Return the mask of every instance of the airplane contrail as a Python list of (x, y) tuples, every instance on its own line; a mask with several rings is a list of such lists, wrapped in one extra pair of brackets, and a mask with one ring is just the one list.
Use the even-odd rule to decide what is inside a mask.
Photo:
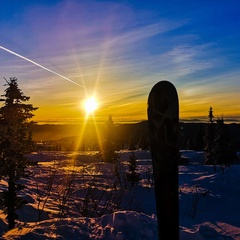
[(79, 86), (80, 87), (84, 88), (83, 86), (79, 84), (64, 76), (48, 68), (47, 68), (40, 64), (32, 60), (21, 55), (6, 48), (0, 45), (0, 49), (1, 49), (10, 53), (31, 63), (41, 68), (58, 76), (74, 84)]

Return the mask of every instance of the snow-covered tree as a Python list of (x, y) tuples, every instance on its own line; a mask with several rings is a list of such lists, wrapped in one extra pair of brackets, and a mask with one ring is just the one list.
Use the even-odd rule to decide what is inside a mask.
[(6, 80), (5, 86), (7, 86), (1, 100), (4, 103), (0, 109), (0, 178), (5, 178), (8, 183), (8, 187), (6, 191), (1, 194), (1, 202), (7, 215), (9, 229), (15, 228), (15, 220), (17, 217), (15, 210), (21, 207), (24, 202), (21, 198), (17, 196), (17, 191), (23, 189), (23, 185), (18, 184), (18, 180), (25, 175), (26, 169), (30, 164), (30, 162), (26, 156), (28, 154), (33, 150), (33, 144), (31, 137), (30, 128), (34, 122), (29, 120), (34, 116), (32, 112), (36, 110), (31, 104), (26, 104), (30, 97), (25, 96), (21, 89), (18, 88), (17, 78), (10, 78), (10, 80)]

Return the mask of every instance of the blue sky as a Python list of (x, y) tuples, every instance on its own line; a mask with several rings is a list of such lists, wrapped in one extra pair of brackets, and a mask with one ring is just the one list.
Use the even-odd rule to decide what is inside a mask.
[(146, 112), (148, 94), (155, 83), (162, 80), (169, 80), (175, 85), (178, 91), (180, 103), (180, 118), (185, 120), (194, 119), (201, 119), (206, 121), (209, 107), (213, 107), (215, 118), (223, 115), (225, 119), (240, 120), (240, 106), (239, 99), (240, 83), (239, 79), (240, 73), (240, 4), (236, 1), (129, 1), (79, 1), (75, 0), (61, 1), (6, 1), (0, 0), (0, 46), (8, 49), (32, 60), (78, 84), (78, 86), (62, 78), (8, 52), (0, 48), (0, 92), (4, 91), (5, 78), (18, 77), (19, 86), (25, 94), (31, 96), (31, 103), (39, 107), (35, 119), (40, 122), (62, 122), (81, 121), (84, 117), (84, 113), (81, 108), (81, 101), (88, 96), (95, 94), (100, 104), (99, 109), (95, 113), (96, 119), (101, 120), (107, 119), (108, 114), (112, 114), (115, 121), (139, 121), (147, 119)]

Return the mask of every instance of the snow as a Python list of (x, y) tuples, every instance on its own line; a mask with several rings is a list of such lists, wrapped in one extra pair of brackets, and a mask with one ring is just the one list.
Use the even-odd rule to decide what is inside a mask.
[[(138, 150), (134, 152), (137, 159), (138, 171), (141, 175), (141, 180), (137, 186), (128, 189), (126, 197), (119, 208), (112, 212), (106, 212), (100, 216), (94, 215), (90, 217), (83, 217), (76, 207), (77, 199), (82, 197), (90, 183), (94, 182), (95, 195), (106, 191), (110, 193), (114, 190), (109, 188), (110, 184), (113, 179), (113, 165), (99, 162), (94, 152), (73, 153), (69, 152), (43, 152), (35, 153), (29, 156), (34, 161), (39, 162), (38, 166), (31, 167), (32, 177), (21, 180), (27, 187), (21, 195), (30, 202), (18, 211), (19, 217), (16, 228), (7, 232), (7, 224), (4, 213), (0, 210), (0, 236), (4, 239), (40, 239), (78, 239), (85, 240), (89, 239), (122, 240), (158, 240), (154, 189), (152, 182), (151, 154), (147, 151)], [(190, 163), (185, 166), (179, 166), (179, 186), (180, 240), (240, 240), (240, 165), (234, 165), (223, 170), (220, 165), (215, 172), (212, 166), (203, 166), (203, 152), (187, 151), (181, 151), (182, 155), (190, 159)], [(60, 185), (68, 182), (71, 192), (68, 202), (68, 213), (59, 217), (59, 196), (64, 193)], [(123, 150), (118, 153), (121, 161), (119, 168), (120, 173), (127, 170), (130, 151)], [(43, 194), (42, 189), (46, 188), (46, 184), (50, 179), (49, 175), (54, 176), (55, 185), (49, 196)], [(0, 190), (5, 189), (7, 184), (4, 180), (0, 180)], [(74, 176), (75, 181), (73, 185), (69, 180), (69, 176)], [(39, 212), (40, 208), (42, 211), (39, 220)]]
[[(6, 238), (22, 239), (19, 233), (26, 239), (73, 239), (119, 239), (117, 240), (126, 239), (154, 239), (157, 233), (157, 226), (155, 217), (150, 217), (142, 213), (139, 213), (127, 211), (120, 211), (115, 213), (103, 216), (99, 218), (65, 218), (60, 221), (57, 219), (46, 220), (36, 224), (31, 223), (18, 230), (15, 229), (5, 235)], [(142, 228), (140, 231), (137, 227), (141, 224)]]

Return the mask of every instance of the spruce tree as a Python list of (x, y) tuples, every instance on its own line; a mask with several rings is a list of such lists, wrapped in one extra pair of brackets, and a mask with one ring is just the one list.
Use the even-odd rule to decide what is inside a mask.
[(26, 104), (25, 102), (29, 101), (30, 97), (25, 96), (21, 89), (18, 88), (17, 78), (10, 78), (10, 80), (6, 80), (6, 85), (5, 94), (1, 95), (3, 104), (0, 110), (0, 179), (3, 178), (7, 180), (8, 184), (7, 190), (1, 194), (1, 203), (7, 216), (9, 230), (15, 227), (15, 221), (17, 217), (15, 210), (21, 207), (24, 202), (21, 198), (17, 196), (17, 192), (23, 188), (23, 185), (18, 184), (19, 179), (25, 176), (26, 168), (31, 164), (26, 155), (31, 153), (33, 144), (31, 137), (30, 128), (33, 123), (30, 119), (34, 116), (32, 112), (36, 110), (31, 104)]
[(228, 166), (233, 162), (236, 157), (236, 152), (233, 147), (233, 146), (226, 124), (224, 123), (224, 119), (222, 118), (223, 119), (219, 119), (215, 122), (217, 123), (216, 127), (216, 131), (214, 143), (214, 151), (213, 149), (214, 157), (214, 161), (215, 163), (223, 165)]
[(208, 122), (206, 130), (205, 141), (205, 146), (204, 150), (205, 156), (205, 164), (212, 165), (212, 164), (215, 165), (214, 161), (213, 152), (214, 145), (215, 133), (214, 119), (212, 107), (210, 107), (208, 117)]

